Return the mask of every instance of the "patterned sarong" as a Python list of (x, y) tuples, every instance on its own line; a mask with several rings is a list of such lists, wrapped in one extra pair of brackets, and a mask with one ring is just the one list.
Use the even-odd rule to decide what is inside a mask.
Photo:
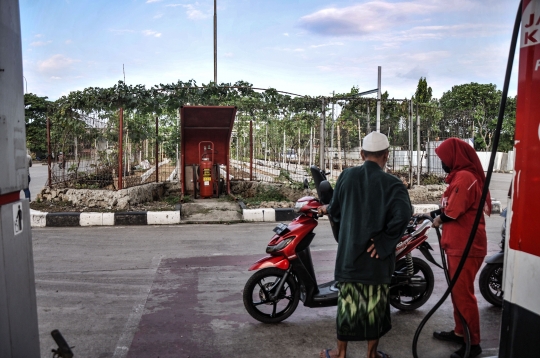
[(389, 289), (387, 284), (379, 285), (367, 285), (359, 283), (341, 282), (338, 285), (339, 289), (337, 321), (337, 338), (342, 341), (353, 341), (374, 340), (378, 339), (388, 332), (391, 328), (391, 324), (390, 309), (388, 301), (388, 295)]

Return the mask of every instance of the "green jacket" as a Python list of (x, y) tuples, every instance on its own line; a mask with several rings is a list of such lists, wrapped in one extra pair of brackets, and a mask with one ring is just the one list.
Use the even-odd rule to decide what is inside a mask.
[[(335, 280), (342, 282), (357, 282), (365, 284), (389, 284), (395, 267), (395, 249), (406, 228), (412, 214), (410, 200), (407, 189), (400, 179), (383, 171), (378, 164), (372, 161), (366, 161), (362, 166), (350, 168), (343, 171), (339, 177), (330, 203), (327, 209), (329, 214), (334, 221), (339, 221), (340, 225), (335, 271)], [(367, 250), (373, 241), (379, 258), (372, 258)]]

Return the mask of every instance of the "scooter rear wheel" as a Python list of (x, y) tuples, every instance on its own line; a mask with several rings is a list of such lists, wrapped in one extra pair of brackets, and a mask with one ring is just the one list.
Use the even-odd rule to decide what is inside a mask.
[(276, 268), (265, 268), (254, 273), (246, 283), (243, 293), (243, 299), (245, 307), (249, 314), (258, 321), (265, 323), (278, 323), (289, 317), (295, 310), (299, 302), (300, 294), (297, 283), (292, 275), (289, 275), (281, 290), (273, 300), (268, 296), (272, 295), (276, 295), (276, 288), (283, 278), (286, 271)]
[[(428, 300), (432, 293), (434, 286), (434, 276), (430, 266), (426, 262), (419, 258), (413, 257), (414, 276), (423, 279), (426, 285), (424, 291), (413, 294), (407, 294), (408, 287), (406, 285), (402, 287), (398, 286), (391, 289), (389, 295), (389, 303), (394, 307), (401, 310), (414, 310), (422, 306)], [(398, 271), (404, 268), (406, 264), (405, 258), (396, 262), (395, 270)]]

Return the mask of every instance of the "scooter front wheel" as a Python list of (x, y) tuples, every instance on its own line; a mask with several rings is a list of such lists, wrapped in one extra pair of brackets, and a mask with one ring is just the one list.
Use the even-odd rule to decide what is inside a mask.
[(264, 323), (278, 323), (289, 317), (295, 310), (299, 302), (300, 294), (297, 283), (292, 275), (289, 274), (279, 293), (276, 291), (284, 277), (286, 271), (276, 268), (265, 268), (254, 273), (246, 283), (243, 293), (243, 299), (244, 305), (249, 314), (255, 319)]

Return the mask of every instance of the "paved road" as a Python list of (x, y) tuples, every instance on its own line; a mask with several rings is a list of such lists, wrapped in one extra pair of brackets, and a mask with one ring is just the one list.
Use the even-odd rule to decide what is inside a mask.
[[(31, 200), (35, 200), (37, 194), (41, 192), (42, 189), (46, 183), (48, 176), (48, 172), (46, 163), (44, 164), (40, 162), (34, 162), (32, 167), (30, 167), (30, 175), (31, 179), (29, 187), (31, 196)], [(20, 194), (21, 199), (24, 198), (24, 193), (22, 190)]]
[[(335, 307), (311, 309), (300, 306), (288, 320), (278, 325), (265, 325), (254, 320), (245, 312), (241, 297), (243, 287), (251, 273), (247, 271), (248, 266), (262, 256), (275, 223), (250, 223), (231, 225), (209, 225), (67, 228), (45, 228), (33, 230), (34, 255), (41, 349), (43, 358), (49, 356), (54, 344), (48, 332), (56, 328), (61, 330), (78, 357), (273, 357), (277, 355), (293, 357), (315, 357), (320, 349), (335, 345)], [(392, 311), (393, 329), (383, 340), (380, 347), (396, 358), (411, 356), (411, 343), (416, 327), (443, 292), (446, 285), (441, 270), (435, 267), (436, 285), (433, 296), (425, 306), (414, 312)], [(434, 341), (430, 335), (434, 329), (452, 329), (451, 304), (447, 301), (426, 325), (419, 344), (420, 357), (448, 357), (457, 346)], [(318, 281), (323, 283), (332, 277), (336, 247), (327, 222), (320, 222), (312, 248)], [(488, 304), (478, 295), (481, 311), (484, 357), (495, 355), (498, 345), (498, 334), (501, 311)], [(502, 218), (496, 215), (487, 219), (489, 252), (497, 252)], [(494, 196), (509, 186), (510, 174), (494, 180)], [(365, 351), (365, 344), (353, 343), (350, 357), (362, 357)], [(429, 240), (437, 250), (436, 239), (433, 234)]]

